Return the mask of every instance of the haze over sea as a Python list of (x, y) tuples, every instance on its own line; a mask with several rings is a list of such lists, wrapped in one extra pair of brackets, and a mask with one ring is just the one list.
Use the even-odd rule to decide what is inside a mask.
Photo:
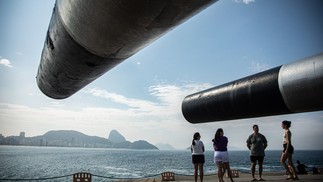
[[(171, 171), (179, 175), (193, 175), (193, 167), (191, 163), (191, 154), (189, 150), (129, 150), (94, 148), (74, 148), (52, 147), (37, 147), (15, 146), (0, 146), (0, 181), (4, 179), (34, 179), (67, 176), (49, 181), (71, 181), (72, 177), (71, 174), (82, 172), (88, 172), (94, 175), (92, 179), (95, 181), (117, 180), (135, 178), (141, 178), (157, 176), (161, 173), (167, 171)], [(296, 150), (294, 156), (294, 163), (298, 160), (310, 167), (309, 170), (313, 167), (323, 167), (323, 151), (313, 150)], [(249, 151), (245, 150), (243, 151), (229, 151), (231, 169), (237, 169), (241, 172), (250, 172)], [(283, 168), (279, 162), (281, 151), (266, 151), (266, 155), (264, 163), (264, 172), (270, 172), (283, 171)], [(205, 151), (206, 158), (205, 171), (206, 175), (215, 173), (215, 167), (213, 163), (213, 151)]]

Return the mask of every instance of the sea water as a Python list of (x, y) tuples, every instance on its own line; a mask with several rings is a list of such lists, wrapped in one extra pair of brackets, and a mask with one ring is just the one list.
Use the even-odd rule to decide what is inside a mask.
[[(52, 147), (38, 147), (16, 146), (0, 146), (0, 181), (6, 179), (26, 179), (26, 181), (33, 179), (39, 179), (53, 181), (71, 181), (73, 173), (86, 172), (93, 174), (92, 181), (111, 181), (115, 180), (154, 177), (159, 176), (162, 172), (171, 171), (178, 175), (193, 175), (193, 166), (191, 162), (191, 154), (189, 150), (171, 150), (167, 151), (161, 150), (130, 150), (114, 149), (92, 148), (74, 148)], [(293, 156), (295, 164), (297, 159), (308, 166), (309, 171), (313, 167), (323, 167), (323, 151), (311, 151), (307, 150), (301, 151), (296, 150)], [(237, 169), (242, 172), (250, 172), (250, 166), (249, 151), (229, 151), (231, 169)], [(281, 151), (266, 151), (266, 156), (264, 162), (264, 172), (275, 172), (284, 170), (280, 162)], [(205, 174), (214, 174), (216, 169), (213, 160), (213, 151), (206, 151), (205, 154), (206, 161), (205, 166)], [(51, 177), (62, 177), (57, 179)]]

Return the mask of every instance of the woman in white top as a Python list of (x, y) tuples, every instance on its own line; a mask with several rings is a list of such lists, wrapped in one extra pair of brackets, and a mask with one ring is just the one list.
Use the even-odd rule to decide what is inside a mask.
[(199, 133), (197, 131), (193, 136), (193, 138), (191, 148), (192, 158), (192, 162), (194, 165), (194, 176), (195, 182), (197, 182), (198, 174), (198, 169), (200, 173), (200, 181), (203, 182), (203, 177), (204, 175), (203, 170), (203, 166), (205, 162), (204, 152), (205, 150), (203, 142), (200, 139), (201, 137)]
[[(292, 156), (294, 149), (292, 145), (291, 138), (292, 134), (290, 130), (289, 129), (291, 125), (291, 121), (286, 121), (286, 120), (282, 122), (281, 126), (285, 131), (283, 137), (283, 152), (281, 158), (281, 162), (285, 168), (289, 176), (288, 175), (287, 180), (297, 180), (299, 179), (296, 172), (295, 166), (293, 165)], [(286, 164), (286, 160), (288, 160), (288, 165)]]

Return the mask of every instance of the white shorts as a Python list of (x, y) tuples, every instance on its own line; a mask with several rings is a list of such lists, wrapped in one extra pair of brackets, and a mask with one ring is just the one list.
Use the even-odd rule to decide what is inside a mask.
[(229, 162), (229, 158), (228, 151), (214, 151), (214, 163), (216, 163), (220, 162), (225, 163)]

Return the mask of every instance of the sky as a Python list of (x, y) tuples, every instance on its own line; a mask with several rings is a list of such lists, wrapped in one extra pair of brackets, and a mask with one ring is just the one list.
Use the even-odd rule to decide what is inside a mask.
[(153, 144), (166, 143), (177, 149), (184, 149), (190, 146), (194, 132), (199, 132), (206, 148), (212, 150), (211, 140), (218, 128), (222, 128), (229, 141), (229, 149), (246, 149), (246, 139), (252, 132), (252, 125), (259, 124), (260, 133), (265, 135), (269, 143), (268, 150), (281, 150), (283, 132), (280, 121), (287, 120), (292, 121), (292, 141), (295, 149), (323, 149), (322, 139), (323, 135), (323, 111), (304, 113), (196, 124), (192, 124), (186, 121), (181, 112), (182, 101), (187, 95), (233, 81), (253, 74), (323, 52), (323, 0), (285, 0), (281, 1), (249, 0), (220, 0), (149, 45), (70, 97), (62, 100), (51, 99), (43, 94), (39, 89), (36, 82), (36, 75), (55, 0), (31, 0), (27, 1), (13, 0), (0, 0), (0, 134), (5, 136), (18, 135), (23, 131), (27, 137), (42, 135), (51, 130), (75, 130), (91, 136), (98, 136), (107, 138), (111, 130), (116, 130), (130, 141), (145, 140)]

